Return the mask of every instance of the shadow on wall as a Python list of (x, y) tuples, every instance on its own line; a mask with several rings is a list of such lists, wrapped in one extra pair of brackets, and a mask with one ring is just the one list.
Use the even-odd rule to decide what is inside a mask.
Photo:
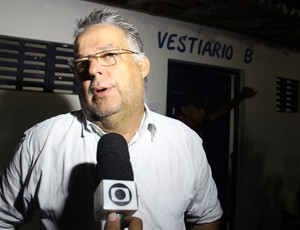
[(62, 97), (57, 94), (44, 93), (38, 92), (12, 91), (4, 90), (0, 92), (0, 125), (1, 129), (0, 134), (0, 150), (1, 148), (0, 157), (0, 174), (5, 169), (11, 159), (18, 144), (20, 142), (24, 132), (33, 125), (46, 119), (56, 115), (68, 112), (71, 110), (70, 105)]
[(273, 152), (271, 147), (266, 145), (264, 139), (255, 139), (254, 145), (252, 136), (248, 134), (246, 142), (247, 149), (243, 158), (243, 170), (242, 191), (242, 200), (239, 201), (242, 207), (243, 205), (241, 219), (242, 217), (241, 225), (243, 230), (291, 230), (300, 229), (300, 202), (299, 198), (300, 194), (300, 169), (299, 167), (300, 157), (297, 150), (291, 151), (288, 147), (285, 151), (277, 153)]
[[(0, 91), (0, 125), (1, 129), (0, 134), (0, 174), (2, 173), (9, 163), (13, 156), (16, 148), (18, 144), (21, 140), (25, 131), (32, 126), (44, 120), (53, 116), (71, 111), (71, 106), (61, 95), (55, 94), (37, 92), (10, 91), (4, 90), (6, 91)], [(39, 216), (36, 211), (31, 221), (20, 229), (26, 230), (39, 229)]]
[(265, 204), (260, 216), (260, 224), (259, 229), (266, 230), (291, 230), (300, 229), (300, 202), (299, 198), (300, 190), (300, 183), (299, 179), (300, 171), (298, 165), (300, 161), (300, 157), (289, 153), (285, 153), (288, 154), (282, 158), (284, 158), (282, 162), (277, 162), (279, 167), (282, 163), (283, 169), (281, 172), (274, 173), (268, 176), (263, 190), (263, 197)]

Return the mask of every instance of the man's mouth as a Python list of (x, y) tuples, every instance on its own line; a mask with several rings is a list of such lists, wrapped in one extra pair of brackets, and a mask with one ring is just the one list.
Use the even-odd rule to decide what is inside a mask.
[(94, 89), (94, 92), (99, 93), (103, 92), (107, 90), (107, 88), (101, 88), (99, 89)]

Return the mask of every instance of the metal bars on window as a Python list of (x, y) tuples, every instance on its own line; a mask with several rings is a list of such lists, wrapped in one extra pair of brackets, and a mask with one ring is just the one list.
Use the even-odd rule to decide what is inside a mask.
[(68, 65), (67, 64), (67, 60), (73, 57), (73, 45), (19, 38), (14, 37), (0, 36), (0, 89), (7, 89), (33, 91), (37, 91), (49, 93), (58, 93), (77, 94), (77, 90), (75, 78)]
[(280, 77), (276, 77), (276, 110), (279, 112), (284, 112), (297, 113), (298, 111), (298, 81)]

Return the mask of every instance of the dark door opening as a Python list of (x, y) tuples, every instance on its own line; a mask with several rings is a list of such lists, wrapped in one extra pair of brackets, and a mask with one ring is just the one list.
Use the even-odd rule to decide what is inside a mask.
[[(239, 92), (239, 86), (240, 72), (236, 70), (187, 62), (173, 60), (169, 60), (168, 65), (167, 105), (166, 115), (170, 117), (176, 118), (178, 113), (180, 113), (180, 103), (183, 96), (186, 92), (193, 91), (198, 91), (209, 104), (208, 109), (212, 111), (227, 103), (235, 93)], [(233, 229), (233, 219), (235, 203), (235, 186), (234, 179), (236, 175), (231, 176), (231, 173), (234, 173), (230, 167), (230, 159), (232, 152), (236, 152), (237, 148), (236, 139), (237, 141), (238, 114), (236, 109), (234, 117), (234, 124), (230, 124), (230, 112), (215, 121), (210, 123), (205, 130), (205, 134), (203, 137), (203, 144), (218, 190), (219, 197), (224, 213), (222, 220), (222, 230), (228, 229)], [(230, 151), (230, 140), (233, 147)], [(233, 127), (232, 136), (230, 128)]]

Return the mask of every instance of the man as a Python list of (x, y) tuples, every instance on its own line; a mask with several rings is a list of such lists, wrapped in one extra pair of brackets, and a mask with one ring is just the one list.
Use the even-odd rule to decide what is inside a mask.
[(197, 92), (193, 91), (186, 93), (183, 97), (181, 101), (180, 110), (179, 115), (178, 113), (177, 118), (186, 124), (194, 130), (203, 138), (204, 136), (204, 128), (210, 123), (216, 120), (230, 112), (234, 108), (240, 103), (244, 100), (250, 98), (254, 97), (257, 93), (252, 88), (248, 87), (244, 87), (241, 92), (239, 96), (230, 100), (229, 102), (215, 110), (211, 112), (207, 111), (207, 105), (204, 98)]
[[(229, 184), (227, 183), (227, 179), (231, 174), (226, 175), (227, 172), (225, 168), (228, 168), (223, 165), (228, 163), (225, 160), (228, 154), (228, 147), (221, 148), (223, 142), (220, 139), (224, 140), (224, 136), (218, 136), (223, 130), (221, 126), (216, 137), (212, 135), (210, 124), (212, 123), (228, 113), (246, 99), (254, 97), (257, 93), (253, 88), (247, 86), (242, 88), (241, 92), (237, 97), (233, 98), (225, 104), (212, 111), (211, 111), (209, 103), (204, 99), (198, 91), (189, 90), (185, 93), (181, 100), (180, 111), (177, 115), (177, 118), (194, 130), (202, 139), (204, 143), (203, 145), (209, 162), (212, 169), (215, 182), (216, 182), (219, 194), (219, 199), (223, 208), (224, 209), (230, 205), (228, 197)], [(222, 225), (227, 225), (227, 220), (223, 219)], [(233, 152), (230, 159), (235, 160)], [(230, 166), (235, 167), (234, 161), (232, 162)], [(212, 125), (212, 130), (214, 130), (214, 126)], [(230, 172), (234, 169), (228, 171)]]
[[(211, 175), (211, 171), (206, 159), (201, 140), (198, 135), (181, 122), (150, 111), (144, 101), (144, 83), (150, 69), (150, 63), (143, 51), (143, 44), (136, 28), (111, 9), (93, 11), (88, 17), (79, 21), (75, 37), (75, 59), (69, 62), (79, 82), (79, 97), (82, 110), (54, 117), (38, 124), (27, 131), (17, 150), (14, 158), (1, 178), (0, 203), (0, 227), (12, 228), (25, 221), (32, 211), (36, 208), (40, 209), (41, 223), (44, 229), (99, 229), (99, 223), (93, 220), (93, 194), (96, 188), (95, 179), (96, 149), (100, 137), (106, 133), (119, 133), (126, 139), (128, 146), (138, 192), (139, 208), (134, 215), (134, 220), (142, 220), (144, 229), (165, 229), (180, 230), (185, 228), (185, 221), (195, 229), (218, 229), (218, 221), (222, 214), (222, 210), (218, 201), (216, 187)], [(116, 223), (110, 220), (114, 213), (108, 216), (108, 225), (112, 226)], [(131, 227), (138, 226), (132, 223)]]

